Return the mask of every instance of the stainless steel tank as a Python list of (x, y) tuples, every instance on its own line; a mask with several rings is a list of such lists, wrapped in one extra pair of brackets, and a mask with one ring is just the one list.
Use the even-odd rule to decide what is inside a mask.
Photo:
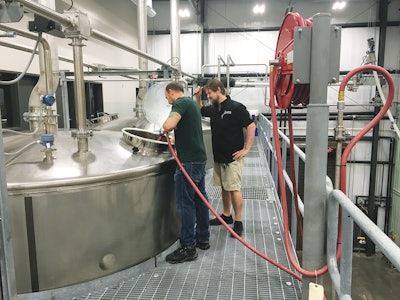
[[(153, 154), (144, 155), (132, 152), (132, 146), (124, 142), (121, 131), (95, 131), (89, 142), (89, 152), (82, 156), (77, 155), (77, 143), (71, 137), (69, 132), (58, 132), (55, 137), (53, 159), (44, 159), (43, 145), (35, 144), (19, 155), (7, 160), (6, 167), (15, 264), (18, 294), (51, 289), (77, 284), (108, 275), (133, 266), (154, 256), (163, 251), (176, 241), (179, 235), (179, 219), (175, 203), (173, 176), (176, 164), (168, 151), (158, 151)], [(6, 152), (11, 152), (32, 141), (32, 137), (6, 137), (4, 141)]]
[[(6, 170), (17, 284), (17, 290), (19, 294), (60, 288), (90, 281), (130, 268), (156, 255), (166, 249), (179, 238), (180, 219), (176, 208), (173, 177), (176, 165), (165, 142), (155, 142), (159, 129), (170, 110), (164, 97), (165, 84), (152, 86), (153, 91), (144, 102), (146, 116), (139, 118), (110, 118), (93, 124), (94, 135), (89, 140), (89, 152), (84, 155), (77, 155), (77, 142), (71, 136), (70, 132), (60, 131), (56, 134), (53, 148), (58, 149), (45, 157), (44, 146), (36, 143), (19, 155), (6, 157)], [(32, 142), (34, 138), (25, 136), (13, 136), (4, 139), (5, 152), (13, 152)], [(208, 120), (203, 120), (203, 135), (208, 158), (207, 168), (212, 168), (213, 161), (210, 126)], [(131, 127), (123, 133), (125, 127)]]

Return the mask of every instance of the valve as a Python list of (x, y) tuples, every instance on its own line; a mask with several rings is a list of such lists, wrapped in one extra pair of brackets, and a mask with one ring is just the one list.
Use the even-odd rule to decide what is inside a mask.
[(42, 134), (40, 139), (39, 143), (45, 147), (41, 152), (44, 152), (45, 156), (44, 157), (44, 161), (46, 161), (50, 163), (55, 157), (53, 156), (53, 152), (57, 149), (52, 148), (52, 147), (54, 144), (54, 135), (52, 134)]
[(41, 135), (40, 144), (47, 148), (51, 148), (52, 145), (53, 147), (54, 141), (54, 135), (50, 134), (43, 134)]
[(47, 106), (52, 106), (55, 102), (56, 101), (54, 96), (52, 95), (44, 95), (40, 97), (42, 98), (41, 99), (42, 103), (46, 105)]
[(271, 73), (270, 76), (274, 76), (274, 87), (277, 104), (280, 109), (287, 109), (291, 103), (296, 105), (300, 104), (304, 105), (308, 104), (309, 98), (309, 93), (310, 89), (309, 84), (298, 84), (293, 82), (293, 72), (294, 66), (293, 62), (294, 40), (294, 33), (295, 27), (312, 27), (312, 21), (308, 19), (304, 19), (297, 13), (288, 13), (282, 23), (277, 42), (275, 56), (275, 60), (278, 65)]

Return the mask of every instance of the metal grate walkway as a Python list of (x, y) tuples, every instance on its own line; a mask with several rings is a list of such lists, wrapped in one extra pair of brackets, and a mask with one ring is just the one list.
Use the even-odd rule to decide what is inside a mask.
[[(301, 298), (301, 286), (300, 282), (278, 268), (260, 258), (235, 239), (231, 237), (229, 232), (222, 226), (212, 226), (210, 243), (212, 247), (208, 250), (198, 250), (199, 255), (196, 261), (173, 265), (165, 262), (165, 255), (176, 249), (176, 244), (156, 258), (156, 267), (152, 270), (141, 274), (117, 285), (82, 297), (75, 297), (74, 300), (143, 299), (253, 299), (289, 300)], [(280, 217), (280, 206), (271, 177), (260, 141), (257, 137), (253, 147), (246, 159), (242, 182), (243, 206), (242, 219), (244, 226), (244, 233), (242, 237), (249, 243), (279, 263), (293, 270), (290, 266), (283, 243), (283, 226)], [(212, 171), (207, 176), (207, 191), (210, 202), (218, 212), (222, 211), (219, 188), (212, 187)]]

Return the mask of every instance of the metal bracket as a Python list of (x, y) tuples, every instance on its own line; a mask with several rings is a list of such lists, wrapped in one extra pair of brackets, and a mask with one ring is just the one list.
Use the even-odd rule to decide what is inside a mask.
[(71, 130), (71, 135), (74, 139), (77, 138), (79, 139), (84, 138), (88, 138), (93, 136), (93, 132), (94, 131), (90, 130), (83, 132), (79, 132), (76, 130), (72, 131)]
[[(296, 84), (309, 84), (310, 82), (311, 49), (313, 27), (295, 27), (294, 36), (293, 66), (293, 82)], [(337, 26), (332, 26), (330, 33), (330, 53), (326, 53), (327, 60), (329, 57), (329, 70), (328, 83), (334, 83), (339, 81), (340, 51), (341, 28)]]
[(88, 17), (85, 13), (77, 11), (67, 11), (63, 13), (70, 19), (70, 20), (73, 25), (70, 27), (66, 27), (64, 31), (67, 38), (76, 38), (76, 37), (88, 40), (91, 34), (91, 30), (89, 18)]

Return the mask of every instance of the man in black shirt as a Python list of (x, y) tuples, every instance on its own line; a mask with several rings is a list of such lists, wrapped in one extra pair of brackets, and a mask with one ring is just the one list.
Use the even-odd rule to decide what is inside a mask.
[[(203, 107), (200, 97), (202, 88), (198, 87), (195, 91), (196, 100), (201, 110), (201, 116), (210, 117), (212, 137), (212, 141), (214, 161), (214, 185), (221, 186), (222, 190), (223, 212), (221, 215), (222, 219), (228, 224), (234, 224), (233, 229), (240, 237), (243, 231), (243, 225), (241, 221), (242, 205), (241, 181), (242, 171), (245, 156), (249, 151), (254, 141), (255, 131), (256, 127), (245, 106), (238, 102), (231, 99), (226, 93), (222, 82), (216, 79), (211, 79), (204, 88), (211, 105)], [(211, 219), (209, 225), (220, 225), (219, 219)], [(235, 214), (235, 222), (233, 220), (231, 213), (231, 205)], [(245, 138), (243, 132), (243, 128), (247, 128)]]

